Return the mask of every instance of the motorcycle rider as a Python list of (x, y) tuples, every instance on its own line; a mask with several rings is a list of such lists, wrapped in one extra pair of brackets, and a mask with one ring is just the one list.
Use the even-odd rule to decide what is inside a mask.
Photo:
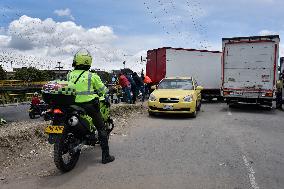
[(31, 104), (32, 102), (32, 105), (36, 106), (40, 104), (40, 101), (39, 96), (37, 92), (35, 92), (33, 96), (32, 100)]
[(76, 90), (76, 102), (80, 107), (84, 108), (89, 116), (93, 118), (93, 122), (98, 132), (99, 138), (102, 151), (102, 163), (105, 164), (111, 162), (115, 160), (115, 158), (109, 154), (108, 135), (105, 124), (104, 124), (100, 110), (99, 97), (106, 95), (108, 89), (105, 86), (98, 75), (89, 71), (92, 63), (92, 57), (90, 53), (85, 49), (81, 49), (76, 53), (74, 57), (72, 66), (74, 67), (74, 70), (67, 74), (67, 78), (68, 82), (72, 85), (73, 84)]
[(31, 103), (31, 108), (33, 108), (36, 112), (40, 112), (39, 103), (40, 105), (40, 100), (38, 92), (35, 92), (33, 95), (33, 97)]

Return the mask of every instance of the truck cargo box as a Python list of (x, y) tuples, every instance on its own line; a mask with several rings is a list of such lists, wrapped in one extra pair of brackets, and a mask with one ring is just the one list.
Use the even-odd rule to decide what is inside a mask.
[(245, 102), (272, 105), (272, 101), (275, 97), (276, 85), (278, 78), (278, 73), (277, 69), (279, 49), (279, 42), (280, 40), (278, 35), (271, 36), (259, 36), (247, 37), (225, 38), (222, 39), (223, 54), (222, 67), (222, 94), (228, 103), (232, 103)]
[(192, 76), (197, 80), (198, 84), (204, 87), (204, 89), (202, 93), (203, 97), (208, 99), (216, 97), (221, 97), (220, 89), (221, 87), (221, 59), (222, 53), (218, 51), (212, 51), (191, 49), (173, 48), (167, 47), (151, 50), (147, 51), (147, 59), (146, 74), (152, 79), (153, 83), (158, 84), (163, 78), (168, 77), (187, 77)]

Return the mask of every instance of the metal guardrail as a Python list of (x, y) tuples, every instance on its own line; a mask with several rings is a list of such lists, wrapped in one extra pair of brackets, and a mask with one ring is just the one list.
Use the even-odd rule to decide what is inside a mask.
[(0, 80), (0, 87), (23, 87), (38, 86), (42, 86), (48, 82), (49, 81), (35, 82), (30, 82), (19, 80)]

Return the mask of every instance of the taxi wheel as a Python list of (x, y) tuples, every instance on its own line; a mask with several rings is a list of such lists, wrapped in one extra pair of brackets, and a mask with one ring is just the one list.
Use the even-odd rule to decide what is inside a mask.
[(151, 117), (155, 115), (153, 112), (148, 111), (149, 116), (151, 116)]
[(189, 116), (192, 118), (196, 118), (197, 114), (197, 106), (192, 114), (191, 112)]
[(196, 108), (197, 111), (200, 111), (201, 107), (201, 101), (200, 101), (198, 106)]

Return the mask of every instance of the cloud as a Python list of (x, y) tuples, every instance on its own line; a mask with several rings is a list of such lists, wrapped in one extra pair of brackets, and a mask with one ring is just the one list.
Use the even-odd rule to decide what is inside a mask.
[[(130, 54), (127, 49), (122, 49), (117, 43), (119, 37), (114, 32), (112, 28), (108, 26), (103, 26), (88, 28), (78, 25), (74, 21), (60, 22), (56, 22), (50, 18), (43, 20), (24, 15), (10, 23), (5, 34), (0, 35), (0, 55), (5, 56), (7, 62), (13, 61), (15, 67), (28, 66), (34, 66), (43, 69), (53, 69), (58, 61), (62, 62), (65, 69), (71, 69), (72, 59), (75, 53), (81, 48), (86, 48), (94, 55), (93, 68), (109, 70), (124, 68), (122, 63), (125, 59), (125, 54)], [(131, 52), (136, 62), (141, 57), (135, 56), (141, 49), (139, 49), (133, 53)], [(9, 66), (7, 63), (6, 69), (12, 69)], [(130, 59), (134, 62), (131, 55)]]
[(259, 35), (263, 36), (266, 35), (277, 35), (280, 33), (278, 32), (269, 30), (263, 29), (265, 30), (261, 30), (259, 33)]
[(75, 20), (75, 19), (71, 13), (71, 10), (68, 8), (64, 9), (59, 9), (54, 11), (55, 14), (61, 17), (67, 17), (71, 19), (71, 20)]

